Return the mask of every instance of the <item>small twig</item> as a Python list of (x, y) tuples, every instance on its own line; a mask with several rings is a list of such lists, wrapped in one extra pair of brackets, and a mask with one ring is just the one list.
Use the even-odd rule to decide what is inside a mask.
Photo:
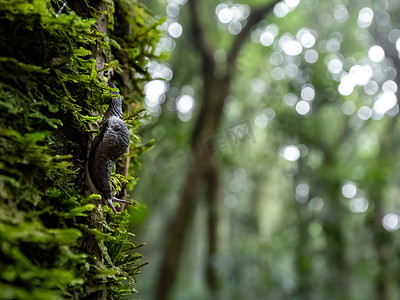
[(62, 13), (65, 8), (66, 8), (70, 9), (69, 8), (67, 4), (67, 1), (64, 1), (63, 4), (57, 13), (56, 16), (57, 17)]

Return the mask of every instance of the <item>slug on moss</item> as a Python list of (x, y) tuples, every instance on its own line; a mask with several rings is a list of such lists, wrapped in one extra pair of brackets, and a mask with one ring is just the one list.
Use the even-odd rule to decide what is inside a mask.
[[(131, 204), (132, 202), (116, 198), (112, 195), (110, 183), (110, 178), (113, 167), (116, 161), (126, 150), (129, 145), (129, 132), (126, 124), (123, 120), (122, 103), (121, 97), (117, 91), (111, 91), (111, 94), (119, 96), (111, 99), (110, 105), (101, 122), (99, 134), (94, 139), (90, 150), (86, 168), (89, 186), (92, 192), (101, 195), (102, 201), (112, 209), (115, 214), (117, 214), (113, 202)], [(110, 86), (115, 89), (115, 85), (111, 83)]]

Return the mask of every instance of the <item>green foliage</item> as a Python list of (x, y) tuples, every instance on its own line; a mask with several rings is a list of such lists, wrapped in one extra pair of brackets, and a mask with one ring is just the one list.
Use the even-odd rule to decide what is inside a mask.
[[(393, 93), (399, 99), (398, 28), (400, 7), (398, 1), (321, 1), (303, 0), (291, 2), (300, 4), (283, 17), (271, 15), (251, 30), (251, 37), (242, 48), (237, 64), (238, 70), (231, 86), (231, 95), (225, 99), (223, 125), (212, 134), (216, 136), (244, 120), (248, 120), (256, 137), (256, 143), (245, 141), (233, 150), (227, 142), (216, 149), (220, 171), (222, 175), (218, 213), (220, 224), (217, 232), (219, 253), (210, 260), (222, 279), (222, 289), (215, 298), (240, 299), (399, 299), (400, 292), (397, 278), (400, 270), (398, 229), (399, 201), (399, 124), (397, 105), (383, 115), (374, 106), (384, 93)], [(153, 234), (153, 255), (157, 258), (165, 245), (159, 242), (159, 233), (174, 213), (189, 162), (185, 160), (187, 153), (185, 146), (191, 140), (189, 135), (202, 112), (201, 97), (205, 90), (199, 53), (195, 48), (190, 24), (194, 19), (189, 13), (189, 5), (172, 5), (168, 0), (146, 0), (156, 9), (182, 24), (183, 34), (177, 41), (169, 65), (174, 72), (162, 111), (152, 133), (157, 137), (158, 145), (147, 161), (154, 171), (145, 173), (141, 181), (149, 180), (135, 191), (147, 196), (149, 190), (140, 188), (150, 184), (154, 187), (147, 199), (152, 214), (142, 229), (147, 238)], [(198, 210), (192, 231), (187, 233), (187, 247), (178, 282), (172, 292), (172, 298), (205, 299), (206, 284), (210, 278), (200, 279), (204, 270), (198, 267), (207, 255), (199, 249), (208, 249), (207, 243), (212, 235), (204, 221), (205, 208), (203, 203)], [(218, 7), (245, 4), (252, 8), (271, 2), (266, 0), (232, 1), (196, 1), (205, 40), (217, 62), (216, 73), (223, 75), (226, 68), (225, 55), (236, 35), (229, 33), (230, 25), (217, 22)], [(368, 84), (356, 84), (349, 96), (338, 87), (357, 65), (370, 67), (372, 71)], [(187, 91), (187, 86), (194, 89), (190, 91), (196, 102), (191, 119), (184, 122), (170, 104)], [(315, 38), (315, 44), (304, 46), (298, 55), (288, 55), (284, 45), (287, 40), (300, 41), (305, 29)], [(302, 89), (310, 86), (315, 92), (313, 99), (306, 99), (311, 108), (306, 114), (301, 113), (296, 104), (306, 104)], [(289, 144), (297, 147), (301, 155), (294, 161), (288, 161), (282, 153)], [(142, 292), (154, 293), (154, 272), (149, 271)], [(368, 51), (377, 45), (382, 46), (385, 56), (378, 63)], [(260, 37), (263, 32), (275, 35), (271, 46), (262, 46)], [(361, 13), (366, 10), (371, 12), (371, 24), (360, 24)], [(349, 199), (342, 190), (348, 182), (357, 189)], [(344, 69), (332, 71), (330, 64), (334, 60), (341, 62)], [(372, 112), (372, 116), (362, 116), (363, 109)], [(308, 56), (311, 52), (318, 55), (311, 61)], [(207, 94), (219, 93), (216, 88)], [(386, 84), (396, 87), (389, 91)], [(394, 222), (388, 225), (387, 221), (392, 218)], [(376, 87), (369, 91), (369, 84)], [(278, 71), (282, 76), (273, 76)]]
[[(128, 122), (132, 138), (130, 153), (132, 168), (139, 165), (139, 157), (150, 145), (142, 145), (137, 132), (142, 116), (139, 102), (132, 104), (142, 92), (143, 82), (150, 78), (146, 68), (148, 60), (154, 57), (155, 45), (159, 38), (158, 24), (144, 7), (135, 1), (68, 1), (66, 9), (57, 14), (64, 2), (58, 0), (36, 1), (0, 0), (0, 236), (0, 289), (2, 299), (52, 299), (98, 297), (117, 300), (122, 295), (134, 292), (135, 278), (141, 267), (135, 245), (131, 241), (132, 218), (127, 210), (116, 216), (107, 208), (98, 207), (99, 195), (88, 196), (84, 170), (91, 131), (88, 125), (99, 119), (110, 98), (110, 89), (102, 72), (116, 73), (112, 81), (119, 85), (126, 105), (131, 112)], [(115, 174), (113, 182), (114, 190), (120, 190), (122, 183), (129, 183), (128, 187), (133, 188), (135, 178)], [(107, 18), (107, 33), (101, 32), (98, 20)], [(98, 68), (96, 58), (104, 58), (104, 67)], [(137, 72), (143, 76), (134, 76)]]

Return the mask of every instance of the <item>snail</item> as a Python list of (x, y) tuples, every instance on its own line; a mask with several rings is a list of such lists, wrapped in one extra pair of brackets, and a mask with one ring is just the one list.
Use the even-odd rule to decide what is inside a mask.
[[(111, 95), (117, 95), (117, 97), (111, 99), (110, 105), (101, 121), (99, 134), (94, 139), (90, 150), (86, 167), (86, 173), (90, 189), (93, 193), (100, 194), (104, 203), (112, 209), (116, 215), (117, 211), (113, 202), (120, 203), (132, 204), (132, 202), (116, 198), (112, 194), (110, 183), (110, 178), (113, 167), (116, 161), (126, 150), (129, 145), (129, 132), (126, 124), (123, 120), (122, 103), (121, 97), (117, 91), (111, 91)], [(111, 83), (110, 86), (115, 89), (115, 85)]]

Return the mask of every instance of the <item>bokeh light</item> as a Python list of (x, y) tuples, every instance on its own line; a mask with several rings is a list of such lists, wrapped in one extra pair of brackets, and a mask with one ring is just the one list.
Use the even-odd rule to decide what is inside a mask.
[(323, 208), (324, 204), (323, 199), (319, 197), (315, 197), (309, 200), (311, 201), (308, 202), (308, 206), (310, 209), (315, 211), (319, 211)]
[(343, 196), (350, 199), (351, 198), (352, 198), (356, 195), (357, 191), (357, 186), (352, 182), (345, 182), (347, 183), (343, 184), (341, 191)]
[(303, 203), (307, 202), (309, 197), (309, 185), (306, 183), (301, 183), (297, 185), (295, 189), (295, 197), (298, 202)]
[(316, 40), (315, 36), (311, 33), (309, 29), (305, 28), (303, 28), (299, 30), (296, 35), (296, 39), (299, 41), (304, 48), (309, 48), (313, 47), (316, 41)]
[(300, 2), (300, 0), (286, 0), (284, 1), (287, 6), (292, 9), (298, 6)]
[(341, 106), (341, 111), (346, 115), (350, 115), (354, 113), (355, 112), (355, 108), (356, 108), (353, 102), (348, 101), (344, 102)]
[(385, 26), (389, 24), (390, 22), (390, 16), (386, 11), (382, 11), (378, 13), (376, 17), (376, 22), (378, 26)]
[(296, 95), (292, 93), (287, 93), (283, 98), (284, 103), (289, 106), (293, 106), (297, 103), (298, 99)]
[(285, 53), (290, 56), (294, 56), (299, 55), (302, 51), (302, 46), (298, 41), (294, 40), (289, 40), (284, 43), (282, 48)]
[(231, 194), (227, 195), (224, 199), (224, 204), (227, 208), (231, 208), (231, 209), (237, 206), (238, 202), (238, 200), (236, 196)]
[(222, 3), (216, 6), (215, 13), (219, 22), (223, 24), (228, 24), (228, 30), (231, 34), (236, 35), (240, 33), (243, 28), (245, 24), (246, 19), (250, 13), (250, 9), (247, 5), (237, 4), (232, 4)]
[(308, 101), (308, 102), (313, 100), (315, 96), (315, 90), (313, 86), (311, 85), (305, 85), (307, 86), (303, 86), (301, 90), (301, 98), (306, 101)]
[(271, 76), (274, 80), (279, 81), (285, 78), (285, 74), (283, 69), (280, 67), (276, 67), (271, 70)]
[(313, 49), (312, 49), (305, 51), (305, 59), (308, 63), (312, 64), (316, 63), (319, 57), (319, 55), (317, 51)]
[(275, 37), (273, 33), (268, 31), (265, 31), (261, 34), (260, 39), (260, 43), (264, 46), (271, 46), (274, 41)]
[(242, 168), (237, 168), (234, 172), (233, 174), (236, 179), (241, 180), (242, 180), (242, 181), (246, 179), (248, 174), (247, 173), (246, 169)]
[(357, 197), (350, 200), (350, 208), (352, 212), (358, 213), (362, 213), (366, 211), (368, 209), (369, 205), (368, 201), (366, 198), (362, 197)]
[(368, 57), (369, 57), (371, 61), (376, 62), (380, 62), (385, 58), (385, 54), (383, 48), (377, 45), (375, 45), (371, 47), (368, 52)]
[(373, 95), (377, 93), (379, 89), (379, 87), (377, 83), (375, 81), (371, 80), (364, 86), (364, 89), (365, 93), (369, 95)]
[(301, 115), (305, 115), (308, 114), (311, 108), (310, 104), (306, 101), (302, 100), (303, 101), (299, 101), (296, 105), (296, 112)]
[(364, 120), (368, 120), (372, 115), (372, 110), (367, 106), (363, 106), (359, 108), (357, 114), (360, 119), (366, 121)]
[(392, 108), (397, 104), (397, 99), (396, 95), (392, 92), (385, 92), (379, 96), (375, 102), (373, 106), (373, 110), (380, 114), (384, 114), (385, 113)]
[(389, 81), (385, 81), (382, 86), (382, 91), (388, 93), (396, 93), (398, 88), (396, 83), (392, 80), (387, 80)]
[(328, 71), (334, 74), (336, 74), (340, 73), (343, 69), (343, 65), (342, 61), (336, 58), (329, 61), (327, 68), (328, 66)]
[(288, 161), (289, 161), (293, 162), (298, 160), (300, 157), (300, 152), (298, 147), (294, 145), (289, 145), (282, 148), (280, 153), (281, 157)]
[(173, 38), (179, 38), (181, 35), (183, 31), (182, 25), (181, 24), (177, 22), (174, 22), (169, 25), (168, 30), (169, 35)]
[(273, 11), (276, 16), (282, 18), (286, 16), (289, 11), (289, 8), (287, 4), (283, 2), (278, 2), (275, 6)]
[(188, 95), (183, 95), (178, 97), (176, 103), (176, 107), (178, 111), (184, 114), (191, 112), (194, 107), (195, 103), (194, 99), (192, 96)]
[(363, 28), (369, 27), (371, 25), (374, 15), (373, 11), (369, 7), (365, 7), (361, 9), (358, 16), (358, 25)]
[(241, 23), (238, 21), (234, 21), (230, 22), (228, 26), (228, 30), (231, 34), (236, 35), (240, 33), (243, 27)]
[(266, 90), (267, 85), (265, 81), (259, 78), (256, 78), (251, 80), (250, 85), (251, 89), (256, 93), (261, 94)]
[(383, 227), (388, 231), (394, 231), (400, 228), (400, 225), (399, 216), (393, 213), (388, 213), (383, 217), (382, 222)]
[(145, 101), (148, 106), (153, 107), (160, 104), (165, 100), (165, 96), (164, 94), (167, 90), (167, 85), (164, 81), (160, 80), (154, 80), (147, 83), (146, 84), (144, 88), (145, 96), (146, 96)]
[(169, 17), (174, 18), (178, 17), (180, 12), (180, 8), (178, 4), (176, 3), (169, 3), (166, 8), (166, 12)]
[(225, 7), (219, 11), (217, 15), (220, 22), (226, 24), (232, 21), (233, 17), (233, 13), (232, 12), (229, 8)]
[(235, 178), (233, 179), (229, 182), (229, 190), (232, 192), (237, 193), (242, 190), (242, 184), (241, 180), (239, 180)]
[(341, 81), (338, 87), (338, 92), (344, 96), (347, 96), (351, 94), (356, 86), (362, 86), (366, 85), (369, 81), (373, 74), (372, 66), (368, 65), (355, 65), (351, 67), (349, 72), (345, 74), (341, 77)]
[(349, 15), (348, 12), (347, 8), (343, 5), (337, 5), (333, 10), (333, 14), (335, 19), (339, 22), (343, 22), (347, 20)]
[(273, 65), (277, 66), (281, 64), (282, 64), (283, 60), (283, 57), (281, 53), (279, 52), (274, 52), (270, 55), (269, 60), (269, 62)]
[(258, 115), (257, 115), (254, 122), (257, 127), (263, 129), (268, 125), (268, 119), (266, 115), (264, 114), (260, 114)]

